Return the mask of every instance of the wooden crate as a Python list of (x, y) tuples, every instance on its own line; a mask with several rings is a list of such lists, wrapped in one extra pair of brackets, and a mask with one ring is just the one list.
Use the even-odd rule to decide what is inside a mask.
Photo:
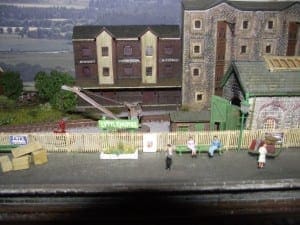
[(1, 156), (0, 159), (0, 163), (2, 171), (3, 172), (8, 172), (12, 170), (13, 170), (13, 166), (11, 161), (9, 157), (7, 156)]
[(26, 155), (21, 157), (15, 158), (12, 159), (13, 169), (15, 170), (19, 170), (28, 169), (30, 166), (30, 156), (28, 155)]
[(11, 151), (14, 157), (15, 158), (31, 153), (38, 150), (42, 149), (42, 145), (40, 143), (36, 142), (32, 142), (30, 143), (16, 148)]
[(31, 153), (32, 157), (32, 158), (34, 165), (39, 165), (44, 164), (48, 162), (47, 151), (44, 149), (42, 149)]

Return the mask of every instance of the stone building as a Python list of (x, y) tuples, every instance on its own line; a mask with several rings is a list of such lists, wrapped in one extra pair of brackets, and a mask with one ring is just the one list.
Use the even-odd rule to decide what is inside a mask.
[(181, 38), (179, 26), (175, 25), (134, 25), (130, 26), (75, 26), (73, 33), (73, 41), (76, 82), (78, 86), (93, 92), (102, 97), (96, 100), (101, 104), (107, 106), (115, 106), (123, 102), (142, 102), (143, 106), (178, 106), (181, 102)]
[(269, 56), (263, 61), (236, 61), (231, 64), (221, 84), (223, 91), (223, 96), (230, 101), (236, 101), (236, 99), (242, 99), (246, 98), (250, 105), (249, 112), (247, 116), (246, 125), (246, 129), (267, 129), (298, 128), (300, 127), (300, 57), (289, 57)]
[(184, 0), (182, 7), (182, 35), (183, 46), (182, 55), (182, 104), (193, 110), (197, 110), (210, 108), (210, 100), (212, 95), (222, 95), (222, 91), (220, 83), (226, 71), (233, 61), (254, 61), (263, 60), (263, 56), (268, 55), (292, 56), (295, 55), (300, 55), (300, 31), (299, 27), (300, 21), (300, 3), (296, 1), (292, 2), (264, 2), (208, 0), (204, 1), (196, 0)]

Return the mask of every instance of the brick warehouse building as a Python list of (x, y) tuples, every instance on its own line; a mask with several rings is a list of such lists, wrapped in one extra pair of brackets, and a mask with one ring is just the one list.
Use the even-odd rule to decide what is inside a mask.
[(210, 0), (205, 1), (193, 0), (184, 0), (182, 6), (182, 40), (183, 54), (182, 59), (183, 63), (182, 68), (182, 104), (187, 106), (191, 109), (196, 110), (205, 109), (210, 107), (210, 100), (212, 95), (217, 95), (222, 96), (222, 90), (220, 86), (223, 77), (232, 61), (259, 61), (263, 60), (263, 56), (270, 55), (289, 56), (300, 55), (300, 31), (299, 27), (300, 21), (300, 6), (299, 2), (257, 2)]
[[(134, 25), (130, 26), (75, 26), (73, 32), (73, 41), (76, 81), (77, 85), (98, 95), (120, 102), (128, 101), (131, 102), (142, 102), (144, 106), (176, 106), (181, 104), (181, 39), (179, 26), (175, 25)], [(100, 98), (96, 100), (101, 104), (107, 106), (115, 105), (117, 103)]]

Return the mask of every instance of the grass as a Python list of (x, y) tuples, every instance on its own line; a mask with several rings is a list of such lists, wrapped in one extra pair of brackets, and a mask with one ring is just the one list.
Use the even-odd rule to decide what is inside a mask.
[(53, 122), (61, 119), (65, 117), (67, 117), (70, 119), (75, 119), (82, 118), (82, 116), (77, 114), (69, 114), (53, 109), (47, 105), (38, 105), (40, 106), (30, 107), (26, 107), (20, 108), (16, 110), (15, 109), (11, 110), (0, 110), (0, 125), (18, 125), (31, 124), (49, 122)]

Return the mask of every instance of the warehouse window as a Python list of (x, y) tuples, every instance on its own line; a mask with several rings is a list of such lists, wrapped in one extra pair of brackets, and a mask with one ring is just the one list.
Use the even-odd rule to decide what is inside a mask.
[(203, 93), (201, 92), (196, 92), (195, 97), (195, 101), (198, 102), (202, 102), (204, 99)]
[(153, 54), (153, 47), (151, 46), (147, 46), (146, 49), (146, 53), (145, 51), (146, 56), (152, 56)]
[(103, 67), (103, 76), (109, 76), (109, 72), (110, 72), (108, 67)]
[(271, 53), (271, 45), (267, 45), (265, 51), (265, 53)]
[(241, 52), (240, 50), (241, 54), (243, 54), (247, 52), (247, 46), (246, 45), (242, 45), (241, 48)]
[(146, 76), (152, 76), (152, 67), (146, 67)]
[(201, 20), (195, 20), (194, 23), (194, 28), (197, 29), (201, 29), (201, 24), (202, 26)]
[(124, 47), (124, 55), (129, 56), (133, 55), (132, 54), (132, 47), (127, 45), (127, 46)]
[(195, 76), (199, 76), (200, 75), (200, 71), (199, 68), (194, 68), (193, 71), (193, 75)]
[(245, 20), (243, 22), (242, 28), (243, 26), (243, 29), (248, 29), (249, 25), (249, 21)]
[(164, 49), (165, 54), (168, 55), (172, 55), (173, 54), (173, 50), (172, 46), (166, 46)]
[(92, 75), (91, 74), (91, 71), (89, 67), (88, 66), (84, 66), (86, 67), (83, 67), (82, 72), (83, 70), (83, 75), (88, 76)]
[(82, 48), (81, 51), (83, 57), (86, 57), (91, 56), (91, 49), (89, 48)]
[(131, 64), (128, 64), (124, 66), (124, 74), (128, 76), (132, 75), (133, 73), (133, 68)]
[(102, 56), (108, 56), (108, 47), (102, 47)]
[(199, 54), (200, 52), (200, 45), (195, 45), (194, 48), (194, 52), (195, 54)]
[(274, 22), (270, 20), (269, 22), (268, 20), (267, 27), (269, 29), (273, 29), (274, 25)]

